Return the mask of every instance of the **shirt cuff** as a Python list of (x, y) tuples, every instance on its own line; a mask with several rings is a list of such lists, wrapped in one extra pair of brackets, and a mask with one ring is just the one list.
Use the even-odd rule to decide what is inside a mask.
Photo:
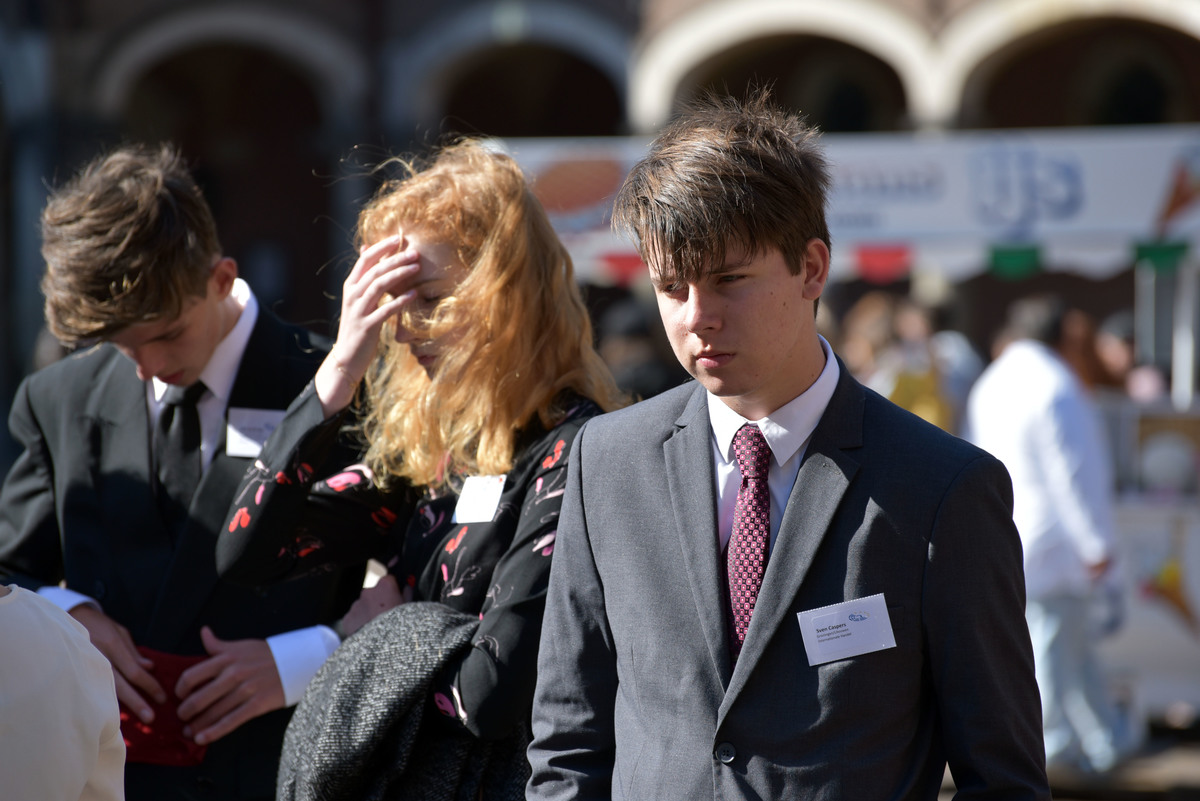
[(285, 695), (285, 706), (292, 706), (298, 703), (303, 696), (309, 682), (324, 662), (340, 644), (337, 634), (327, 626), (318, 625), (268, 637), (266, 641), (272, 653)]
[(71, 609), (81, 605), (87, 605), (101, 611), (99, 603), (90, 597), (66, 588), (53, 585), (48, 585), (38, 588), (37, 593), (64, 611), (69, 613)]

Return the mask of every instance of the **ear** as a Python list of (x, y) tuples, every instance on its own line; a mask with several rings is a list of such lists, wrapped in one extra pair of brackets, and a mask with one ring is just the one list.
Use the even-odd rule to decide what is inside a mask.
[(235, 260), (228, 257), (220, 257), (211, 269), (208, 285), (208, 290), (215, 293), (217, 299), (222, 300), (229, 295), (232, 290), (234, 282), (238, 276), (238, 268)]
[(804, 282), (803, 295), (806, 300), (817, 300), (821, 295), (829, 276), (830, 262), (830, 252), (825, 243), (819, 238), (811, 238), (806, 246), (804, 263), (801, 274)]

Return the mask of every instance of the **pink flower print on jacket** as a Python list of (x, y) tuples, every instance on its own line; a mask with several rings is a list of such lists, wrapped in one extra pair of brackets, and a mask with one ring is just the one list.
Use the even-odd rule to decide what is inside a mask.
[(465, 709), (462, 703), (461, 695), (457, 687), (452, 685), (450, 689), (453, 700), (445, 694), (440, 692), (434, 692), (434, 702), (440, 712), (447, 717), (457, 717), (461, 722), (466, 723), (468, 717)]
[(541, 551), (542, 556), (548, 557), (552, 555), (554, 548), (554, 544), (556, 537), (556, 532), (552, 531), (539, 538), (535, 543), (532, 549), (534, 552)]
[(559, 439), (556, 443), (551, 454), (546, 457), (542, 462), (543, 469), (550, 469), (561, 459), (565, 446), (565, 440)]
[(340, 493), (352, 488), (371, 484), (374, 480), (373, 473), (367, 465), (361, 463), (348, 466), (338, 473), (316, 483), (314, 489), (328, 488), (334, 492)]
[(467, 532), (468, 528), (467, 526), (463, 526), (459, 533), (449, 541), (445, 547), (445, 551), (448, 553), (453, 553), (459, 545)]
[(443, 525), (447, 517), (447, 512), (440, 510), (435, 512), (429, 503), (420, 503), (417, 508), (417, 517), (415, 523), (420, 536), (423, 538), (428, 536), (431, 532), (439, 531)]
[(464, 594), (466, 584), (474, 579), (482, 572), (479, 565), (470, 564), (463, 570), (464, 557), (470, 549), (461, 543), (468, 530), (469, 526), (463, 526), (459, 532), (447, 542), (444, 551), (448, 554), (454, 554), (453, 574), (447, 562), (441, 562), (440, 567), (444, 585), (441, 591), (442, 600)]
[(290, 543), (286, 546), (280, 549), (278, 556), (281, 558), (286, 556), (290, 556), (297, 559), (302, 559), (310, 555), (324, 547), (323, 543), (318, 538), (306, 534), (298, 536)]
[(565, 492), (567, 475), (565, 469), (557, 469), (545, 475), (538, 476), (534, 484), (534, 490), (531, 497), (527, 501), (527, 514), (536, 513), (538, 507), (554, 501), (550, 506), (549, 510), (538, 519), (541, 524), (550, 523), (557, 518), (560, 506), (559, 500)]
[(389, 529), (394, 525), (398, 518), (398, 513), (387, 507), (380, 507), (370, 514), (372, 522), (380, 529)]

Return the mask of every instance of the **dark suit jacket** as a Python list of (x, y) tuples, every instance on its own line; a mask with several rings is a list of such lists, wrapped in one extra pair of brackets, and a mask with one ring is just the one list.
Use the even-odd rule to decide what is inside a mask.
[[(252, 460), (225, 455), (222, 443), (194, 496), (190, 520), (175, 547), (157, 510), (150, 479), (150, 432), (144, 386), (131, 362), (107, 344), (69, 357), (27, 378), (18, 389), (10, 417), (10, 430), (25, 449), (11, 469), (0, 493), (0, 582), (14, 582), (31, 589), (59, 582), (98, 601), (107, 615), (128, 628), (137, 644), (184, 655), (204, 653), (198, 630), (206, 624), (222, 639), (258, 638), (337, 619), (359, 593), (362, 567), (330, 572), (301, 581), (263, 588), (238, 586), (217, 579), (214, 547), (233, 495)], [(204, 764), (195, 769), (130, 766), (130, 781), (139, 770), (155, 774), (154, 784), (179, 783), (198, 797), (245, 798), (272, 794), (278, 755), (290, 710), (283, 710), (256, 719), (209, 747)], [(231, 393), (230, 406), (283, 410), (313, 376), (329, 344), (261, 309)], [(170, 786), (161, 786), (154, 798), (176, 798)], [(138, 797), (131, 782), (130, 799)]]
[[(714, 466), (705, 392), (694, 383), (588, 423), (575, 441), (555, 553), (541, 645), (533, 724), (531, 799), (793, 799), (847, 801), (936, 798), (948, 759), (962, 798), (1047, 799), (1040, 708), (1026, 623), (1020, 543), (1011, 520), (1011, 484), (999, 461), (905, 412), (853, 381), (844, 368), (833, 398), (812, 437), (784, 514), (741, 655), (731, 668), (716, 521)], [(883, 592), (897, 643), (893, 648), (809, 667), (796, 614)]]

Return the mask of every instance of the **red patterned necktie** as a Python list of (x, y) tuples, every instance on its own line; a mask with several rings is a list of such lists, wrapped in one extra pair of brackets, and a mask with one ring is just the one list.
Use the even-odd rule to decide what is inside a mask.
[(742, 478), (735, 505), (733, 525), (726, 559), (733, 633), (731, 647), (735, 658), (740, 652), (762, 582), (768, 555), (770, 532), (769, 514), (770, 510), (768, 475), (772, 453), (764, 436), (755, 425), (746, 424), (735, 434), (734, 451)]

